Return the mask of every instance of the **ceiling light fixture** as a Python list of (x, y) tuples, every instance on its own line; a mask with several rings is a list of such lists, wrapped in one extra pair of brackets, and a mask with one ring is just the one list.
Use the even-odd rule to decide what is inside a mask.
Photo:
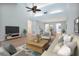
[(44, 14), (40, 13), (39, 13), (34, 15), (36, 16), (34, 17), (38, 16), (42, 16)]
[(63, 10), (57, 10), (50, 12), (50, 14), (54, 14), (63, 12)]

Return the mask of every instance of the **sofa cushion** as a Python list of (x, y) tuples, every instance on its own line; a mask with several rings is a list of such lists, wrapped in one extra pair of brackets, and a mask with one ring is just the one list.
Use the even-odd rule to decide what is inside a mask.
[(0, 47), (0, 56), (10, 56), (10, 54), (2, 47)]

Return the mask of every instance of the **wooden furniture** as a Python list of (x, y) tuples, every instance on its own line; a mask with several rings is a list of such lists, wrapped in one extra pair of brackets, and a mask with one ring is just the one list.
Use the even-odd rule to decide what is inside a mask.
[(18, 36), (12, 37), (13, 36), (9, 36), (5, 39), (9, 39), (7, 40), (12, 39), (20, 38), (22, 36)]
[(27, 47), (33, 50), (34, 51), (41, 53), (45, 52), (44, 51), (48, 46), (48, 40), (41, 40), (38, 42), (34, 42), (34, 40), (29, 40), (28, 38), (27, 43)]
[(14, 39), (22, 37), (17, 33), (13, 34), (7, 34), (5, 35), (5, 39)]
[(49, 40), (50, 38), (51, 37), (43, 36), (40, 38)]

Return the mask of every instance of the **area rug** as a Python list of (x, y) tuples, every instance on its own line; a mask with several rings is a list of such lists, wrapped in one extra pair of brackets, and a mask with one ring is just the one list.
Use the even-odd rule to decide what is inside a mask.
[(23, 50), (18, 54), (15, 56), (40, 56), (42, 54), (39, 54), (39, 53), (32, 50), (26, 47), (28, 46), (25, 44), (20, 46), (17, 48)]

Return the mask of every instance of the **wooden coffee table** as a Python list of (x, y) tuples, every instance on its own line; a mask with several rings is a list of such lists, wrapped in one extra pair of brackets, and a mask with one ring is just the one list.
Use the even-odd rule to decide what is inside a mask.
[(48, 46), (48, 40), (42, 40), (38, 42), (34, 42), (34, 40), (29, 40), (28, 38), (27, 43), (27, 47), (33, 50), (34, 51), (35, 51), (39, 53), (43, 53), (44, 51)]

